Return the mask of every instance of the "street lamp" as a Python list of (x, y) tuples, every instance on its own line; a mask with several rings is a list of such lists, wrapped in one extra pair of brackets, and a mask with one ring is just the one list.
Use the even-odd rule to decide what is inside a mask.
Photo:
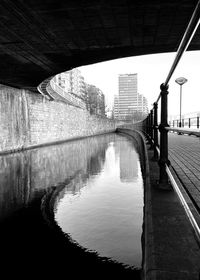
[(178, 78), (174, 81), (180, 85), (180, 116), (179, 127), (181, 127), (181, 113), (182, 99), (182, 85), (187, 82), (187, 79), (183, 77), (179, 77), (181, 78)]

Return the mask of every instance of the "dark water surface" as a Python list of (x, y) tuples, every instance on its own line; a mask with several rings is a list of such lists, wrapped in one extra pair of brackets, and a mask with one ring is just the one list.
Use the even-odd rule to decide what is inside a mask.
[[(82, 277), (93, 278), (100, 276), (122, 277), (120, 279), (140, 279), (140, 271), (131, 267), (141, 267), (141, 233), (143, 197), (142, 180), (138, 156), (131, 142), (124, 137), (112, 134), (79, 140), (8, 155), (0, 156), (0, 246), (1, 252), (0, 256), (1, 272), (5, 279), (20, 277), (20, 279), (39, 278), (48, 279), (61, 277), (67, 279), (72, 273), (75, 280), (81, 272)], [(69, 236), (62, 232), (67, 232), (80, 245), (104, 257), (104, 261), (97, 258), (97, 254), (87, 253), (70, 241)], [(55, 217), (62, 231), (53, 224), (54, 218), (48, 206), (54, 202), (52, 196), (56, 198), (55, 208), (56, 212)], [(120, 263), (126, 264), (129, 268), (124, 268)], [(104, 243), (99, 243), (97, 239), (101, 239)], [(118, 246), (111, 243), (113, 239)]]

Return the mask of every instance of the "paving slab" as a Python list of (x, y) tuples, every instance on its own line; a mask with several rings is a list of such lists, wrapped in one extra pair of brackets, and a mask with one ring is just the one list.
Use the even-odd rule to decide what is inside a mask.
[[(145, 236), (146, 240), (145, 249), (146, 247), (145, 268), (145, 279), (150, 280), (169, 280), (173, 279), (192, 280), (200, 280), (200, 247), (193, 228), (179, 199), (176, 193), (173, 189), (167, 191), (159, 189), (158, 180), (159, 168), (157, 162), (151, 160), (153, 157), (153, 152), (147, 143), (149, 160), (150, 176), (150, 188), (146, 192), (146, 207), (145, 211), (146, 219), (146, 232)], [(182, 156), (182, 159), (179, 159), (178, 169), (180, 173), (189, 164), (184, 161)], [(185, 196), (192, 208), (193, 204), (184, 189), (183, 191)], [(185, 174), (184, 172), (185, 179), (188, 179), (187, 171)], [(174, 143), (178, 145), (177, 140), (174, 139)], [(171, 141), (170, 147), (173, 146)], [(175, 163), (172, 159), (172, 164)]]
[(195, 204), (200, 214), (200, 139), (199, 137), (184, 135), (179, 135), (175, 133), (169, 133), (169, 157), (171, 164), (175, 171), (179, 179), (184, 186), (189, 195)]

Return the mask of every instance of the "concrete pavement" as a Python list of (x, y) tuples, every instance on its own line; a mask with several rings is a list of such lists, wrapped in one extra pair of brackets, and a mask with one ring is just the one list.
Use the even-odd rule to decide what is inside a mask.
[[(146, 249), (145, 266), (145, 279), (152, 280), (156, 279), (163, 280), (179, 279), (182, 280), (200, 280), (200, 250), (199, 243), (193, 229), (182, 205), (175, 191), (172, 189), (168, 191), (159, 189), (158, 181), (159, 169), (157, 162), (153, 161), (153, 152), (147, 143), (150, 171), (150, 188), (146, 190), (146, 211), (145, 209), (146, 223), (145, 236), (146, 240), (145, 249)], [(190, 198), (187, 191), (182, 187), (181, 182), (184, 181), (189, 188), (195, 199), (199, 202), (199, 197), (197, 193), (200, 186), (198, 177), (200, 173), (197, 160), (199, 156), (198, 149), (200, 153), (199, 138), (181, 135), (169, 133), (170, 158), (172, 165), (169, 169), (172, 171), (185, 199), (190, 207), (193, 214), (199, 223), (199, 215), (193, 205), (193, 202)]]

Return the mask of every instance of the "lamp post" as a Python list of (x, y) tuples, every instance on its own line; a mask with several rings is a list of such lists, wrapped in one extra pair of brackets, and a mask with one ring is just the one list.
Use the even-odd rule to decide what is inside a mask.
[(179, 127), (183, 126), (181, 124), (181, 114), (182, 100), (182, 85), (187, 82), (187, 79), (183, 77), (179, 77), (181, 78), (178, 78), (174, 81), (180, 85), (180, 114)]

